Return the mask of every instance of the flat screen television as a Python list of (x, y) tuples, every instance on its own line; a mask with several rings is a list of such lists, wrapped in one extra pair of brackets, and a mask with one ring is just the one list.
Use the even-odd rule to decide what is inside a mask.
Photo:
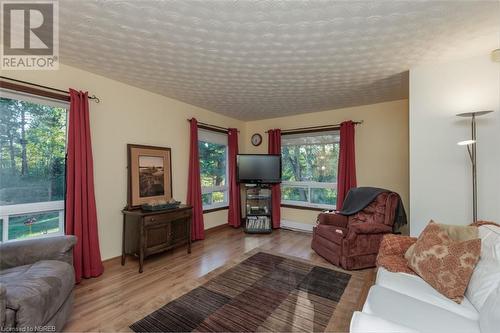
[(237, 156), (237, 181), (240, 183), (274, 184), (281, 182), (281, 155), (249, 154), (241, 154)]

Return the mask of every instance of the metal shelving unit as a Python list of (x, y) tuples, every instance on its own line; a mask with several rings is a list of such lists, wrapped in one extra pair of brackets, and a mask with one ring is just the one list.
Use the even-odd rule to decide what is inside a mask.
[(245, 184), (246, 209), (245, 228), (245, 232), (250, 233), (272, 233), (272, 207), (271, 186), (264, 184)]

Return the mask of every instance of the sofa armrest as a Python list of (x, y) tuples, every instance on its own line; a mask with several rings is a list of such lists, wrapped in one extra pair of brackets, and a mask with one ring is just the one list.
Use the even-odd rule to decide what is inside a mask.
[(357, 311), (353, 313), (350, 325), (350, 333), (385, 333), (389, 332), (398, 333), (418, 333), (418, 331), (405, 326), (403, 326), (388, 320), (386, 320), (375, 315)]
[(4, 286), (0, 283), (0, 327), (4, 327), (5, 326), (6, 308), (6, 290)]
[(52, 237), (43, 238), (9, 242), (0, 245), (0, 250), (2, 254), (0, 257), (0, 268), (1, 270), (34, 263), (41, 260), (57, 260), (66, 262), (72, 265), (73, 259), (72, 250), (77, 241), (76, 236), (56, 236)]
[(319, 224), (331, 225), (334, 226), (343, 228), (347, 228), (348, 222), (348, 217), (346, 216), (334, 213), (320, 213), (317, 220)]
[(379, 252), (379, 256), (390, 256), (394, 255), (403, 257), (406, 252), (410, 246), (414, 244), (418, 239), (415, 237), (406, 236), (390, 234), (386, 234), (382, 239), (380, 246)]
[(348, 230), (349, 228), (349, 233), (362, 234), (379, 234), (383, 233), (383, 234), (392, 232), (392, 227), (386, 225), (381, 223), (369, 223), (363, 222), (365, 223), (354, 223), (349, 225)]

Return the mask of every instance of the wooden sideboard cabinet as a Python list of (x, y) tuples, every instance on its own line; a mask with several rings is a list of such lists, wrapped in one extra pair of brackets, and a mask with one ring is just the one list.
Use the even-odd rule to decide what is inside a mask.
[(191, 254), (191, 230), (192, 206), (182, 205), (176, 209), (157, 211), (131, 210), (123, 209), (123, 227), (122, 252), (121, 265), (125, 264), (126, 255), (133, 255), (139, 257), (139, 273), (143, 273), (143, 265), (144, 259), (153, 254), (159, 253), (182, 245), (187, 245), (187, 251)]

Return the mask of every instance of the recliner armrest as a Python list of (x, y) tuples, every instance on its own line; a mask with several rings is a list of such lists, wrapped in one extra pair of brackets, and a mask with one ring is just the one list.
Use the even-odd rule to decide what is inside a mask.
[(348, 228), (350, 233), (361, 234), (370, 234), (391, 233), (392, 231), (392, 227), (379, 223), (368, 223), (364, 222), (366, 223), (354, 223), (350, 224)]
[(0, 250), (2, 254), (0, 257), (0, 270), (7, 269), (13, 267), (31, 264), (41, 260), (57, 260), (66, 262), (72, 265), (72, 250), (77, 241), (77, 237), (65, 235), (67, 236), (58, 236), (43, 238), (9, 242), (0, 245)]
[(348, 222), (348, 217), (346, 216), (334, 213), (320, 213), (318, 216), (318, 223), (321, 224), (330, 225), (345, 228), (347, 228)]

